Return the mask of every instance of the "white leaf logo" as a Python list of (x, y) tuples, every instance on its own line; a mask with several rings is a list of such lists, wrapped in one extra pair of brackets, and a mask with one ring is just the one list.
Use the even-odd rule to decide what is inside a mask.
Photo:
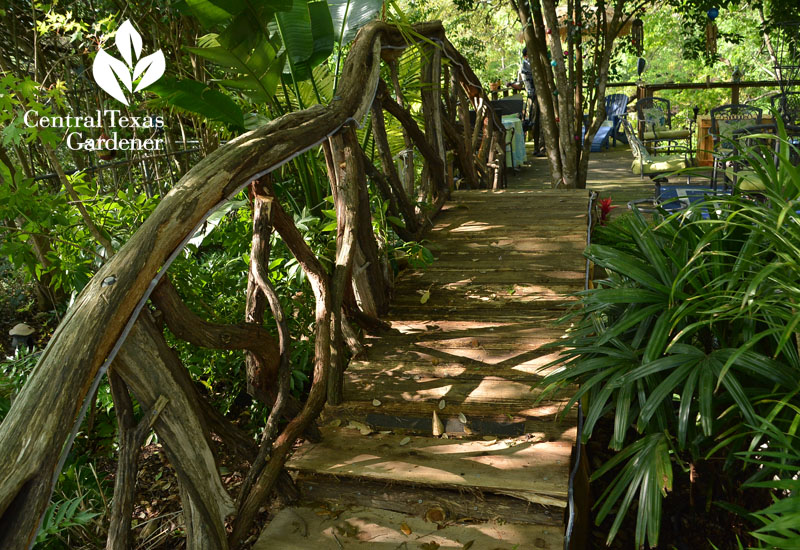
[(162, 76), (165, 70), (165, 59), (161, 50), (139, 60), (134, 70), (133, 77), (135, 81), (139, 76), (143, 74), (141, 79), (135, 89), (136, 92), (140, 91), (156, 81)]
[[(130, 104), (120, 82), (126, 88), (128, 93), (138, 92), (157, 81), (165, 72), (165, 59), (161, 49), (140, 59), (143, 44), (142, 37), (127, 19), (118, 29), (115, 39), (115, 44), (125, 62), (119, 60), (100, 48), (93, 64), (93, 75), (98, 85), (111, 96), (126, 105)], [(135, 89), (132, 85), (139, 79)]]

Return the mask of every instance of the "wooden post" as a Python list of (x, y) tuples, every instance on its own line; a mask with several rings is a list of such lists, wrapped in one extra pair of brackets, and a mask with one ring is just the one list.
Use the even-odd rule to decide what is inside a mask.
[[(429, 174), (436, 183), (435, 196), (448, 195), (448, 185), (445, 179), (445, 150), (443, 138), (441, 103), (441, 62), (442, 52), (440, 47), (427, 45), (422, 50), (423, 59), (422, 66), (422, 89), (421, 94), (423, 114), (425, 125), (425, 135), (441, 162), (439, 174)], [(435, 167), (425, 165), (429, 173)]]
[[(403, 166), (402, 175), (403, 186), (408, 197), (413, 197), (415, 181), (414, 158), (413, 159), (414, 144), (405, 127), (403, 127), (403, 136), (405, 149), (400, 160)], [(395, 94), (396, 101), (401, 108), (406, 109), (405, 99), (400, 85), (397, 67), (397, 62), (396, 60), (389, 63), (390, 74)]]

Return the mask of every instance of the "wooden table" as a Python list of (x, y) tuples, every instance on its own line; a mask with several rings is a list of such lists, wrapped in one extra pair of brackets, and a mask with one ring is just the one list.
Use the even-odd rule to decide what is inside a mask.
[[(714, 147), (712, 136), (709, 133), (711, 125), (711, 119), (710, 115), (699, 115), (697, 119), (697, 147), (696, 158), (699, 166), (713, 166), (713, 159), (712, 155)], [(769, 124), (775, 122), (771, 116), (762, 116), (762, 124)]]

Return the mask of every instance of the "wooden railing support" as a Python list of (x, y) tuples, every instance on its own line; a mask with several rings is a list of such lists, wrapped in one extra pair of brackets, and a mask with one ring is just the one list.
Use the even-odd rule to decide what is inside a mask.
[[(0, 549), (26, 550), (34, 540), (39, 521), (48, 504), (62, 451), (80, 422), (86, 398), (93, 393), (110, 362), (138, 400), (150, 409), (165, 390), (170, 400), (154, 424), (179, 475), (189, 535), (188, 548), (233, 549), (243, 541), (280, 476), (287, 455), (298, 437), (310, 427), (329, 397), (334, 403), (341, 399), (341, 380), (345, 363), (342, 306), (351, 288), (358, 297), (366, 319), (373, 319), (386, 309), (388, 288), (371, 223), (366, 183), (366, 159), (350, 123), (362, 120), (372, 107), (376, 88), (381, 107), (397, 118), (424, 162), (433, 209), (420, 218), (410, 205), (411, 181), (376, 184), (394, 203), (415, 236), (420, 234), (449, 193), (444, 135), (465, 145), (458, 164), (471, 187), (478, 184), (477, 172), (487, 175), (486, 161), (502, 172), (501, 153), (492, 144), (502, 143), (503, 129), (491, 115), (487, 117), (486, 94), (465, 59), (447, 42), (440, 22), (415, 25), (413, 33), (437, 44), (423, 43), (431, 55), (423, 66), (425, 130), (421, 130), (406, 108), (390, 97), (380, 77), (381, 48), (385, 45), (394, 50), (405, 48), (408, 34), (384, 22), (374, 22), (361, 29), (344, 63), (337, 99), (329, 104), (286, 114), (217, 148), (189, 170), (130, 238), (87, 284), (58, 328), (0, 428)], [(328, 163), (338, 220), (335, 268), (327, 273), (269, 187), (264, 188), (273, 226), (306, 274), (315, 296), (314, 371), (307, 401), (276, 437), (266, 436), (257, 454), (270, 459), (251, 470), (247, 489), (235, 506), (220, 480), (207, 440), (206, 420), (216, 418), (193, 389), (188, 371), (176, 362), (158, 327), (143, 307), (167, 269), (189, 238), (208, 216), (249, 184), (330, 137)], [(444, 115), (455, 121), (455, 108), (442, 108), (441, 55), (451, 59), (463, 129), (445, 130)], [(485, 142), (477, 157), (465, 109), (468, 100), (484, 104), (475, 125)], [(266, 308), (262, 300), (249, 311), (255, 324)], [(224, 521), (234, 511), (235, 515), (229, 536)], [(280, 345), (274, 354), (285, 354), (286, 346)], [(87, 345), (86, 334), (95, 338)]]

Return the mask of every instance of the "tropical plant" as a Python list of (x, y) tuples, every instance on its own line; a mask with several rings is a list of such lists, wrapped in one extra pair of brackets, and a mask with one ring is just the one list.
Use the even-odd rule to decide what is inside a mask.
[[(658, 544), (662, 497), (670, 490), (675, 465), (689, 471), (698, 461), (723, 458), (726, 468), (734, 468), (736, 456), (751, 457), (760, 444), (768, 445), (767, 457), (781, 440), (770, 437), (770, 426), (796, 426), (788, 420), (800, 370), (798, 348), (792, 340), (799, 322), (796, 304), (800, 294), (796, 280), (800, 259), (800, 236), (797, 225), (800, 173), (789, 157), (791, 146), (784, 132), (778, 157), (760, 147), (743, 147), (739, 162), (747, 162), (766, 183), (768, 202), (755, 201), (745, 196), (719, 197), (651, 225), (638, 210), (616, 220), (616, 243), (590, 246), (585, 255), (609, 275), (581, 296), (581, 309), (570, 316), (574, 324), (560, 358), (549, 367), (559, 366), (543, 380), (547, 394), (570, 383), (581, 385), (567, 409), (583, 399), (586, 413), (583, 438), (588, 440), (601, 416), (614, 417), (610, 447), (620, 452), (593, 475), (593, 480), (613, 470), (618, 472), (598, 502), (597, 522), (615, 513), (608, 540), (613, 540), (630, 506), (638, 500), (636, 546)], [(774, 505), (761, 519), (791, 508), (790, 504)]]
[(800, 441), (797, 430), (800, 419), (800, 407), (787, 402), (785, 406), (791, 408), (795, 415), (789, 422), (783, 423), (762, 419), (759, 425), (753, 427), (756, 433), (765, 441), (770, 441), (757, 449), (741, 452), (737, 455), (744, 463), (757, 465), (760, 479), (746, 483), (746, 487), (771, 490), (773, 502), (769, 507), (747, 515), (759, 526), (750, 533), (760, 542), (763, 548), (780, 549), (788, 550), (800, 547)]

